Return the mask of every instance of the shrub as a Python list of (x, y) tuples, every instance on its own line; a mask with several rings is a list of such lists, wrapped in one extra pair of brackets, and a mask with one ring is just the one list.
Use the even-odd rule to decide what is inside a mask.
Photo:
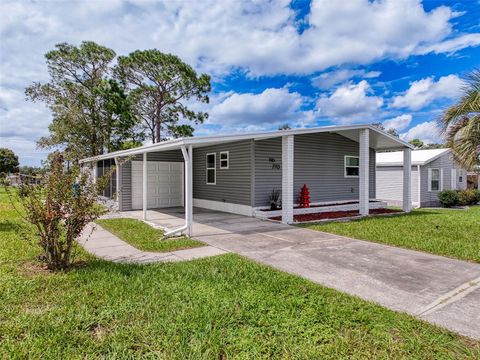
[(474, 189), (466, 189), (464, 190), (459, 190), (458, 192), (459, 204), (462, 205), (472, 205), (478, 202), (477, 195), (478, 197), (478, 192)]
[(57, 156), (52, 161), (50, 171), (45, 177), (44, 181), (40, 185), (21, 184), (18, 189), (18, 199), (24, 209), (21, 213), (25, 221), (33, 225), (32, 238), (39, 244), (43, 251), (41, 259), (45, 261), (49, 269), (54, 270), (66, 269), (71, 265), (73, 245), (88, 223), (96, 219), (105, 212), (105, 208), (96, 203), (98, 191), (104, 187), (107, 181), (106, 177), (100, 178), (95, 185), (86, 173), (81, 173), (78, 165), (73, 166), (70, 170), (65, 170), (62, 156)]
[(438, 193), (438, 198), (443, 207), (450, 207), (458, 205), (459, 201), (459, 197), (457, 192), (453, 190), (443, 190)]

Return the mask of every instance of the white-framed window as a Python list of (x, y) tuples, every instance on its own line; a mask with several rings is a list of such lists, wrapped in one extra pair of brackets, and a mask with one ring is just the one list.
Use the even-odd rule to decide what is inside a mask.
[(215, 185), (216, 183), (216, 153), (207, 153), (206, 156), (206, 184)]
[(428, 171), (428, 190), (431, 191), (440, 191), (442, 188), (442, 178), (441, 173), (442, 173), (441, 169), (435, 168), (429, 168)]
[(359, 157), (357, 156), (350, 156), (346, 155), (344, 158), (344, 177), (352, 177), (356, 178), (359, 177)]
[(222, 151), (224, 152), (220, 152), (220, 169), (229, 169), (229, 151)]

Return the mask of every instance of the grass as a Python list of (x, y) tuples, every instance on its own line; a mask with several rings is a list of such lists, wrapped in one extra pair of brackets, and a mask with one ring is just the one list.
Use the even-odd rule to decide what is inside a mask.
[(367, 218), (346, 222), (335, 222), (320, 224), (306, 224), (301, 226), (311, 229), (333, 233), (345, 236), (407, 248), (480, 263), (480, 206), (473, 206), (469, 210), (429, 209), (422, 209), (414, 210), (409, 214), (404, 214), (397, 216)]
[(116, 264), (93, 258), (79, 248), (77, 256), (78, 265), (68, 272), (52, 273), (45, 271), (35, 259), (40, 249), (21, 238), (19, 218), (5, 201), (5, 194), (0, 191), (0, 358), (62, 358), (75, 359), (144, 357), (190, 359), (231, 358), (324, 358), (328, 359), (365, 358), (479, 359), (480, 343), (460, 336), (408, 316), (261, 265), (232, 254), (189, 262), (145, 265)]
[(114, 234), (126, 242), (139, 249), (144, 251), (163, 252), (172, 251), (203, 246), (205, 245), (198, 241), (186, 237), (162, 239), (164, 233), (161, 229), (156, 229), (141, 221), (135, 219), (123, 218), (117, 218), (113, 219), (103, 219), (95, 221), (104, 228)]

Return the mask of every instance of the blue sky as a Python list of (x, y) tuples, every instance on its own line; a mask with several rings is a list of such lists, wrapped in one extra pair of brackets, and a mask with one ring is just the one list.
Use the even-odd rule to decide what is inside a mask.
[(293, 127), (308, 127), (328, 125), (382, 122), (387, 127), (395, 128), (404, 139), (420, 138), (428, 142), (440, 141), (436, 120), (444, 109), (461, 95), (462, 75), (480, 65), (480, 1), (454, 1), (387, 0), (383, 1), (351, 0), (342, 2), (329, 0), (307, 1), (165, 1), (132, 0), (74, 1), (3, 1), (0, 5), (0, 146), (12, 148), (19, 156), (22, 164), (38, 165), (48, 152), (37, 148), (34, 141), (47, 134), (51, 117), (44, 105), (25, 102), (23, 91), (32, 81), (48, 81), (43, 55), (61, 41), (78, 44), (83, 40), (92, 40), (112, 48), (119, 54), (127, 54), (132, 50), (155, 48), (178, 55), (201, 72), (209, 73), (214, 81), (210, 105), (191, 105), (210, 113), (209, 121), (195, 129), (197, 135), (265, 130), (273, 130), (286, 123)]

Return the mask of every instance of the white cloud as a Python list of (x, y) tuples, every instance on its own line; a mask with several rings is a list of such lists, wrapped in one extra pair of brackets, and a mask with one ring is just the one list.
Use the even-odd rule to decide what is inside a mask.
[(344, 123), (359, 122), (371, 122), (371, 117), (383, 104), (383, 98), (369, 94), (372, 92), (367, 81), (363, 80), (356, 84), (349, 84), (338, 88), (329, 96), (321, 96), (317, 101), (317, 108), (323, 116), (329, 117), (338, 122)]
[(210, 117), (206, 125), (220, 125), (223, 131), (245, 131), (246, 126), (251, 130), (256, 130), (271, 129), (288, 122), (292, 126), (302, 126), (312, 121), (314, 117), (313, 111), (302, 111), (302, 107), (304, 100), (300, 94), (296, 92), (289, 92), (287, 88), (269, 88), (258, 94), (248, 93), (239, 94), (237, 93), (230, 93), (213, 106), (209, 112)]
[(410, 124), (412, 120), (412, 115), (408, 114), (403, 114), (396, 117), (383, 121), (382, 125), (388, 130), (389, 129), (394, 129), (398, 131), (401, 131), (407, 128)]
[(406, 141), (410, 141), (417, 138), (421, 140), (425, 143), (437, 143), (441, 142), (441, 130), (438, 125), (436, 121), (427, 121), (429, 122), (424, 122), (417, 125), (413, 127), (406, 132), (400, 135), (401, 139)]
[(392, 106), (396, 108), (408, 108), (412, 110), (418, 110), (438, 99), (455, 99), (460, 95), (463, 82), (457, 75), (449, 75), (440, 78), (436, 83), (433, 77), (425, 78), (411, 83), (409, 89), (404, 94), (397, 96), (393, 99)]
[(377, 77), (381, 75), (381, 72), (377, 71), (371, 71), (346, 69), (337, 70), (323, 73), (317, 76), (312, 79), (312, 85), (321, 89), (330, 89), (334, 86), (342, 83), (355, 77), (364, 78), (368, 79)]
[(40, 160), (49, 152), (36, 149), (36, 141), (40, 136), (48, 135), (47, 126), (50, 120), (50, 115), (47, 109), (43, 106), (38, 104), (28, 103), (24, 100), (24, 96), (21, 91), (0, 87), (0, 117), (1, 121), (0, 130), (0, 142), (2, 147), (7, 147), (13, 150), (19, 156), (21, 164), (40, 164)]
[(471, 34), (467, 34), (461, 35), (455, 38), (446, 40), (444, 41), (420, 48), (417, 52), (419, 54), (426, 54), (431, 52), (436, 53), (452, 53), (467, 47), (477, 47), (480, 43), (480, 34), (476, 33)]

